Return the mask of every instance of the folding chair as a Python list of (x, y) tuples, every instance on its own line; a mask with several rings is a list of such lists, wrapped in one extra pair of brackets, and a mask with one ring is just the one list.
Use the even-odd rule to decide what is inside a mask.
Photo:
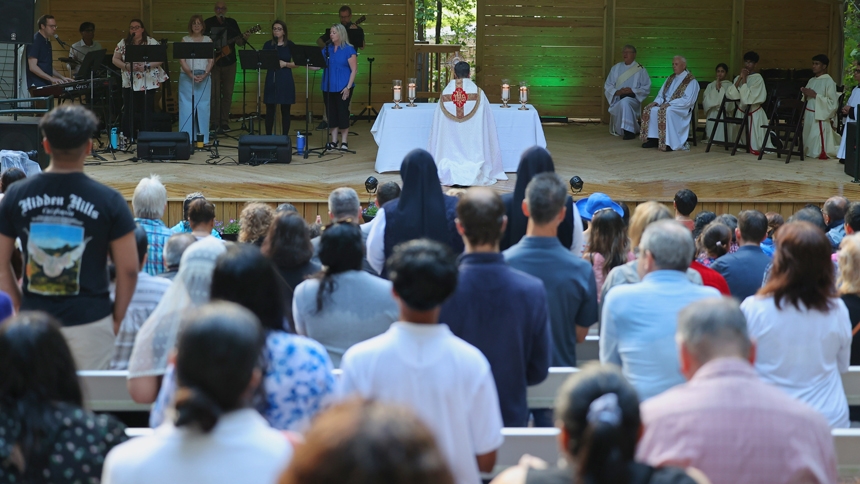
[[(743, 147), (748, 152), (750, 152), (747, 139), (746, 144), (741, 144), (740, 141), (745, 129), (748, 125), (750, 106), (749, 104), (742, 112), (743, 116), (739, 117), (728, 116), (727, 112), (726, 105), (731, 103), (735, 104), (737, 113), (740, 101), (729, 99), (724, 95), (716, 118), (707, 119), (714, 122), (714, 126), (708, 140), (708, 144), (705, 152), (709, 152), (712, 145), (715, 144), (724, 146), (724, 150), (732, 149), (731, 156), (735, 155), (739, 147)], [(734, 142), (729, 142), (728, 129), (728, 125), (735, 125), (738, 127), (736, 136)], [(714, 138), (721, 123), (723, 127), (723, 141), (715, 141)]]
[[(769, 123), (761, 127), (767, 129), (758, 159), (761, 160), (766, 152), (775, 152), (780, 159), (782, 154), (787, 154), (785, 164), (789, 163), (792, 154), (798, 154), (802, 162), (804, 158), (804, 150), (802, 130), (803, 126), (803, 120), (807, 102), (796, 99), (783, 98), (776, 100)], [(767, 140), (772, 139), (771, 134), (775, 135), (775, 148), (767, 148)], [(797, 145), (798, 150), (794, 150)]]

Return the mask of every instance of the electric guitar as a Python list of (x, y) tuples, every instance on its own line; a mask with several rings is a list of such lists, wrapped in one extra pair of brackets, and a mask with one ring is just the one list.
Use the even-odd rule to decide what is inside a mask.
[(225, 45), (215, 52), (214, 61), (216, 63), (221, 59), (231, 54), (233, 44), (245, 37), (247, 35), (253, 34), (261, 31), (261, 25), (257, 24), (243, 34), (229, 39)]

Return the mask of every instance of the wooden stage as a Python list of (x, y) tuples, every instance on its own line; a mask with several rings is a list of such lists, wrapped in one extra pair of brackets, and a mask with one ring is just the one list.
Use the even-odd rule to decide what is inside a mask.
[[(840, 194), (852, 200), (860, 200), (860, 186), (854, 185), (835, 160), (800, 159), (794, 156), (788, 165), (774, 155), (767, 155), (759, 162), (754, 155), (740, 153), (733, 157), (721, 147), (713, 147), (710, 153), (705, 153), (705, 144), (701, 143), (687, 152), (660, 153), (655, 149), (643, 150), (638, 140), (625, 141), (609, 134), (606, 124), (573, 123), (565, 125), (544, 125), (549, 150), (553, 155), (557, 172), (566, 179), (577, 174), (585, 181), (584, 191), (577, 198), (599, 191), (632, 205), (652, 199), (671, 204), (674, 193), (681, 188), (690, 188), (698, 195), (700, 203), (696, 210), (735, 213), (748, 208), (780, 212), (786, 217), (808, 202), (819, 204), (831, 195)], [(218, 205), (218, 219), (234, 218), (245, 201), (258, 200), (273, 203), (288, 201), (296, 204), (309, 220), (326, 213), (325, 202), (330, 191), (339, 186), (352, 186), (365, 201), (364, 179), (372, 175), (381, 181), (400, 180), (397, 172), (379, 174), (373, 171), (377, 148), (370, 131), (371, 123), (360, 121), (351, 129), (358, 135), (350, 136), (349, 145), (357, 154), (329, 154), (321, 158), (312, 154), (307, 160), (294, 157), (292, 163), (256, 166), (238, 165), (236, 148), (237, 140), (221, 137), (220, 159), (210, 160), (208, 153), (195, 153), (189, 161), (130, 162), (131, 155), (119, 154), (115, 162), (107, 154), (108, 162), (88, 163), (86, 170), (92, 177), (121, 191), (130, 200), (138, 180), (152, 172), (161, 175), (171, 201), (167, 216), (168, 222), (175, 223), (181, 216), (181, 201), (188, 192), (201, 191)], [(493, 187), (500, 192), (513, 191), (516, 175), (509, 174), (510, 180), (498, 183)], [(320, 130), (309, 138), (312, 147), (320, 146)]]

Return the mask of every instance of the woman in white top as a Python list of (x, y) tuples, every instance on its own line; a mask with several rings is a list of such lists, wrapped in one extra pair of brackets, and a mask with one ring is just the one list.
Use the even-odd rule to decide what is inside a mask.
[(168, 78), (165, 72), (160, 68), (161, 62), (126, 62), (126, 50), (128, 45), (159, 45), (158, 41), (149, 36), (142, 21), (138, 19), (132, 19), (129, 26), (129, 35), (118, 43), (113, 56), (113, 64), (122, 70), (123, 106), (122, 129), (123, 134), (130, 139), (136, 139), (136, 127), (146, 131), (148, 126), (143, 126), (144, 121), (150, 123), (154, 109), (155, 95), (154, 91)]
[(250, 404), (263, 375), (260, 366), (264, 335), (259, 320), (250, 311), (232, 303), (221, 302), (208, 305), (187, 317), (176, 355), (176, 371), (178, 387), (175, 398), (175, 422), (165, 423), (149, 436), (136, 438), (113, 449), (106, 458), (102, 478), (104, 484), (150, 482), (201, 483), (214, 484), (273, 483), (290, 462), (293, 450), (286, 437), (270, 427), (266, 421)]
[[(209, 142), (210, 99), (211, 83), (210, 73), (214, 63), (213, 58), (207, 59), (179, 59), (182, 72), (179, 81), (179, 131), (187, 132), (192, 143), (195, 141), (194, 133), (203, 134), (205, 144)], [(203, 35), (204, 28), (204, 21), (201, 15), (196, 14), (191, 16), (188, 26), (189, 35), (182, 38), (182, 42), (198, 42), (211, 43), (212, 41), (209, 37)], [(196, 108), (196, 119), (192, 118)]]
[[(710, 137), (714, 126), (714, 122), (709, 120), (717, 116), (722, 101), (729, 86), (731, 86), (731, 81), (727, 80), (728, 66), (724, 63), (719, 63), (716, 68), (716, 80), (708, 84), (704, 92), (702, 100), (702, 106), (705, 112), (706, 123), (705, 140)], [(715, 141), (724, 141), (724, 132), (722, 124), (714, 136)], [(735, 104), (731, 103), (726, 106), (727, 111), (726, 116), (733, 117)], [(733, 125), (727, 125), (729, 139), (733, 141), (735, 133)]]
[(753, 296), (748, 297), (740, 306), (747, 319), (750, 338), (756, 342), (757, 348), (755, 366), (763, 380), (773, 384), (822, 413), (833, 428), (849, 427), (848, 406), (840, 375), (848, 371), (852, 335), (848, 310), (835, 291), (830, 242), (822, 231), (808, 222), (794, 222), (782, 226), (775, 234), (776, 249), (768, 282)]

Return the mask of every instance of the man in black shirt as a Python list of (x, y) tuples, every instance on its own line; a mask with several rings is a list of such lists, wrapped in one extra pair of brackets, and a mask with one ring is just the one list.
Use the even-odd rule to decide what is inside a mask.
[[(92, 150), (92, 133), (96, 131), (98, 121), (93, 113), (78, 105), (67, 105), (53, 110), (42, 119), (39, 126), (44, 135), (44, 149), (52, 158), (46, 172), (15, 183), (7, 191), (0, 206), (0, 261), (0, 289), (10, 295), (18, 310), (39, 310), (47, 312), (61, 321), (63, 333), (80, 370), (106, 369), (113, 353), (115, 336), (124, 317), (137, 282), (138, 261), (132, 214), (120, 193), (89, 178), (84, 172), (84, 161)], [(17, 285), (10, 261), (16, 238), (20, 239), (26, 265), (22, 287)], [(115, 302), (111, 301), (107, 269), (108, 254), (116, 267)]]
[[(365, 48), (363, 29), (351, 20), (352, 16), (351, 7), (344, 5), (339, 10), (339, 16), (340, 22), (348, 31), (350, 44), (351, 43), (357, 50)], [(317, 45), (324, 49), (326, 45), (330, 40), (330, 28), (327, 28), (324, 34), (317, 39)], [(354, 39), (360, 39), (360, 45), (355, 45), (353, 42)], [(350, 32), (350, 30), (358, 31), (356, 32)], [(358, 20), (361, 22), (362, 18)]]
[(58, 73), (53, 69), (53, 60), (51, 40), (55, 34), (57, 27), (57, 23), (54, 17), (50, 15), (44, 15), (38, 19), (39, 30), (34, 36), (33, 43), (27, 47), (28, 70), (27, 75), (27, 85), (41, 87), (46, 85), (74, 81)]
[(223, 132), (230, 131), (229, 118), (236, 72), (236, 59), (235, 44), (244, 45), (248, 35), (243, 35), (235, 19), (225, 17), (227, 10), (225, 1), (218, 1), (215, 5), (215, 15), (205, 20), (205, 35), (209, 36), (215, 44), (217, 57), (223, 47), (229, 48), (229, 53), (216, 61), (211, 72), (212, 85), (211, 90), (211, 109), (218, 114), (210, 118), (210, 125)]

